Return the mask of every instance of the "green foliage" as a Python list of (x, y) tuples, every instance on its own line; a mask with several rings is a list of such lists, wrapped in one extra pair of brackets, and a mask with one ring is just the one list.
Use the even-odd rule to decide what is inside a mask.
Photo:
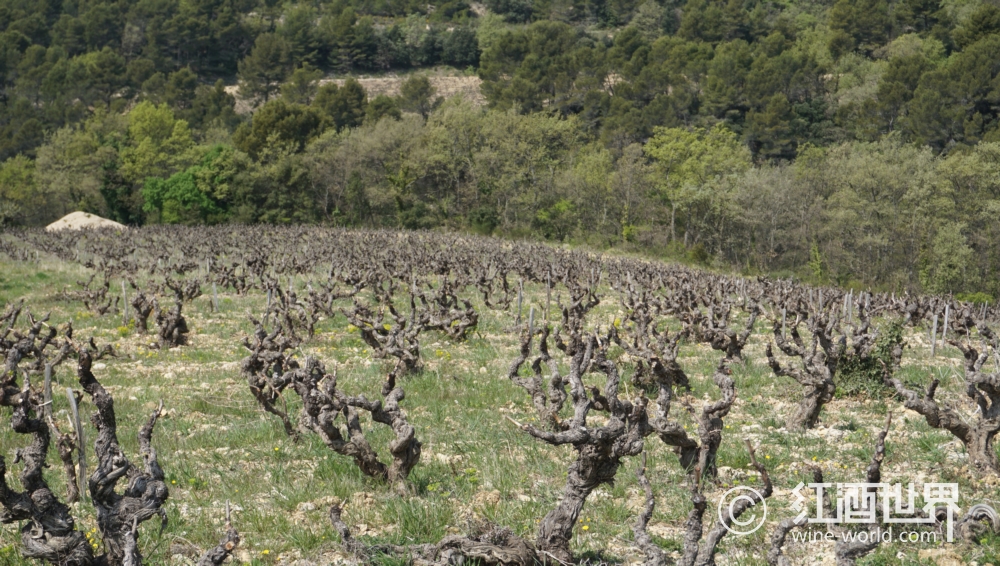
[(390, 96), (379, 94), (367, 103), (365, 121), (371, 123), (376, 123), (384, 117), (388, 117), (397, 120), (401, 118), (401, 110), (396, 100)]
[[(330, 83), (320, 87), (311, 106), (324, 117), (326, 125), (331, 125), (338, 131), (345, 128), (355, 127), (361, 124), (365, 117), (367, 105), (366, 94), (363, 88), (355, 79), (348, 79), (341, 88), (334, 83)], [(391, 109), (386, 109), (387, 113), (392, 114)], [(384, 102), (380, 102), (384, 109)]]
[(241, 121), (235, 110), (235, 98), (230, 94), (226, 92), (224, 82), (220, 78), (213, 86), (203, 85), (197, 87), (194, 98), (189, 109), (180, 111), (179, 116), (187, 121), (192, 127), (200, 130), (215, 126), (222, 127), (229, 131), (234, 130)]
[(155, 215), (154, 221), (166, 224), (213, 224), (226, 220), (228, 209), (236, 192), (233, 184), (242, 165), (234, 149), (224, 146), (215, 146), (204, 156), (199, 164), (171, 176), (167, 179), (148, 178), (142, 190), (144, 201), (143, 210), (148, 214)]
[(814, 281), (821, 284), (827, 281), (826, 271), (825, 271), (821, 252), (817, 243), (814, 241), (810, 247), (808, 267)]
[[(770, 4), (721, 0), (490, 0), (482, 16), (466, 0), (291, 2), (244, 0), (94, 0), (83, 4), (0, 0), (0, 177), (0, 223), (36, 226), (78, 209), (130, 222), (321, 221), (347, 225), (438, 227), (657, 251), (682, 260), (895, 289), (1000, 293), (1000, 261), (992, 252), (1000, 243), (1000, 106), (997, 95), (1000, 54), (1000, 11), (993, 3), (926, 0), (841, 0), (807, 5), (799, 1)], [(240, 164), (238, 189), (216, 200), (193, 173), (218, 143)], [(425, 71), (446, 80), (477, 73), (488, 110), (438, 98)], [(369, 96), (352, 76), (398, 71), (406, 77), (398, 97)], [(403, 191), (392, 179), (405, 169), (410, 180)]]
[(295, 69), (289, 78), (288, 82), (281, 87), (282, 98), (287, 102), (299, 104), (309, 104), (316, 95), (318, 87), (317, 82), (323, 75), (322, 71), (311, 67), (305, 62), (301, 67)]
[(584, 47), (577, 48), (578, 42), (584, 41), (579, 32), (569, 25), (557, 22), (539, 21), (525, 29), (505, 32), (482, 56), (479, 76), (483, 79), (483, 92), (490, 104), (500, 108), (514, 108), (522, 112), (541, 110), (544, 100), (567, 94), (585, 61)]
[(973, 293), (956, 293), (955, 298), (960, 301), (964, 301), (976, 304), (992, 304), (995, 300), (993, 296), (987, 293), (981, 292), (975, 292)]
[(909, 111), (903, 129), (915, 141), (941, 150), (955, 143), (973, 144), (983, 141), (992, 141), (997, 127), (998, 108), (994, 104), (985, 102), (992, 99), (994, 86), (1000, 71), (996, 62), (1000, 56), (1000, 35), (989, 35), (952, 56), (942, 68), (930, 70), (921, 75), (918, 86), (908, 107)]
[(684, 232), (685, 246), (694, 231), (704, 227), (704, 222), (722, 210), (720, 206), (724, 201), (726, 179), (747, 170), (750, 166), (750, 154), (746, 147), (740, 144), (735, 134), (722, 125), (718, 125), (710, 130), (701, 129), (689, 130), (678, 128), (656, 128), (654, 136), (645, 146), (644, 151), (653, 161), (659, 175), (658, 188), (660, 198), (671, 207), (671, 239), (676, 238), (677, 211), (681, 213), (679, 220)]
[(500, 219), (496, 210), (489, 206), (482, 206), (473, 210), (469, 214), (469, 218), (470, 226), (474, 232), (484, 235), (491, 235), (500, 223)]
[(441, 48), (441, 62), (459, 68), (478, 65), (480, 56), (480, 49), (475, 31), (465, 28), (456, 28), (444, 35)]
[(35, 178), (35, 162), (21, 155), (9, 159), (0, 166), (0, 226), (19, 223), (25, 219), (36, 204), (32, 202), (38, 193)]
[(308, 142), (322, 132), (324, 125), (324, 116), (313, 107), (287, 103), (281, 99), (270, 101), (255, 113), (251, 122), (242, 124), (234, 134), (233, 141), (236, 148), (246, 153), (255, 159), (264, 159), (275, 151), (297, 153), (302, 151)]
[(986, 37), (1000, 32), (1000, 8), (990, 3), (983, 3), (977, 7), (965, 20), (962, 25), (956, 28), (952, 33), (956, 46), (963, 49)]
[(853, 356), (846, 356), (839, 362), (835, 378), (837, 397), (862, 397), (872, 399), (884, 398), (892, 394), (892, 389), (884, 384), (884, 367), (892, 371), (893, 366), (892, 355), (893, 349), (903, 346), (903, 327), (899, 321), (886, 321), (879, 328), (875, 347), (869, 356), (861, 358)]
[(865, 51), (869, 52), (885, 42), (891, 30), (891, 22), (888, 3), (884, 0), (838, 0), (829, 11), (830, 28), (835, 32), (834, 38), (839, 44), (837, 51), (844, 52), (850, 51), (857, 47)]
[(118, 163), (110, 160), (102, 165), (103, 174), (101, 178), (100, 193), (104, 200), (105, 207), (109, 218), (126, 225), (137, 225), (142, 223), (141, 208), (141, 200), (134, 190), (132, 185), (121, 172)]
[(292, 69), (292, 47), (286, 39), (279, 35), (272, 33), (265, 33), (257, 37), (253, 49), (247, 57), (240, 61), (239, 66), (240, 92), (243, 97), (252, 100), (259, 100), (266, 103), (277, 90), (278, 86)]
[(550, 206), (537, 211), (533, 225), (544, 238), (562, 241), (571, 233), (575, 226), (575, 212), (573, 203), (567, 199), (561, 199)]
[(433, 99), (435, 90), (426, 76), (420, 75), (414, 75), (405, 80), (400, 87), (400, 106), (402, 110), (416, 113), (426, 118), (434, 106), (435, 101)]
[(504, 17), (506, 21), (513, 23), (519, 23), (527, 21), (531, 18), (532, 12), (532, 4), (527, 0), (489, 0), (486, 4), (490, 11)]
[(935, 293), (955, 293), (961, 291), (972, 291), (978, 286), (974, 274), (970, 272), (974, 253), (963, 234), (966, 225), (959, 223), (950, 223), (938, 229), (923, 260), (924, 266), (920, 273), (920, 280), (925, 289)]
[(165, 104), (156, 106), (147, 101), (139, 104), (128, 113), (128, 144), (121, 149), (121, 174), (127, 182), (138, 182), (149, 176), (164, 176), (177, 168), (190, 158), (189, 152), (195, 146), (187, 122), (176, 118), (172, 110)]

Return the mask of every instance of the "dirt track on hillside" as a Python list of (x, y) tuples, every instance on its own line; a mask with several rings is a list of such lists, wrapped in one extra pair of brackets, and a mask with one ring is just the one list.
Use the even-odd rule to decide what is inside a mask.
[[(477, 105), (485, 105), (485, 100), (480, 90), (481, 80), (478, 76), (441, 76), (429, 75), (429, 79), (438, 96), (449, 98), (456, 96), (460, 96)], [(381, 94), (392, 96), (398, 96), (401, 84), (408, 76), (387, 75), (378, 77), (363, 77), (357, 79), (368, 95), (369, 99)], [(241, 100), (238, 95), (239, 89), (237, 85), (226, 86), (226, 92), (236, 97), (236, 112), (240, 114), (248, 113), (254, 109), (248, 101)], [(335, 83), (342, 86), (347, 79), (321, 79), (319, 84)]]

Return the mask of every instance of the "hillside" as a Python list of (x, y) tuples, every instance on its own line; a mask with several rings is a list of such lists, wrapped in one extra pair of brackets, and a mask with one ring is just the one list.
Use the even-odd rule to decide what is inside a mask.
[(258, 0), (91, 0), (80, 2), (1, 0), (2, 90), (0, 105), (0, 225), (41, 226), (77, 209), (129, 225), (259, 223), (431, 229), (489, 234), (620, 249), (741, 273), (789, 275), (816, 283), (940, 293), (989, 302), (999, 294), (1000, 201), (997, 78), (1000, 68), (1000, 9), (990, 2), (924, 0), (805, 2), (693, 0), (491, 0), (481, 5), (452, 0), (425, 3), (346, 0), (330, 3)]

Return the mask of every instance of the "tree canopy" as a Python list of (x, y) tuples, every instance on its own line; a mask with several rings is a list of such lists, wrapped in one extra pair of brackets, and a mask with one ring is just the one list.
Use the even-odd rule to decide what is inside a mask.
[[(641, 250), (748, 272), (789, 274), (815, 280), (957, 293), (984, 290), (997, 295), (1000, 195), (1000, 8), (981, 0), (838, 0), (825, 3), (707, 0), (491, 0), (480, 5), (459, 0), (404, 1), (134, 0), (71, 2), (0, 0), (0, 225), (40, 225), (78, 208), (128, 223), (321, 222), (338, 225), (463, 230)], [(446, 99), (458, 77), (479, 82), (480, 99)], [(366, 91), (358, 77), (374, 74), (386, 84)]]

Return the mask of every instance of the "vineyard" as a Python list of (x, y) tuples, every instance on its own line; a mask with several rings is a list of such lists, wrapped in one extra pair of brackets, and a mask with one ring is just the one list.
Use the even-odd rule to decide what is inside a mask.
[[(1000, 309), (939, 296), (917, 296), (802, 285), (788, 280), (736, 277), (638, 259), (472, 236), (317, 228), (155, 226), (123, 231), (0, 232), (0, 511), (0, 565), (264, 564), (745, 564), (1000, 564), (1000, 462), (994, 442), (1000, 419)], [(793, 491), (800, 482), (913, 484), (956, 483), (958, 512), (916, 501), (918, 523), (906, 525), (918, 541), (881, 540), (875, 520), (819, 526), (796, 519)], [(747, 486), (755, 490), (722, 513), (716, 510), (730, 489)], [(749, 535), (730, 532), (754, 519), (764, 523)], [(834, 536), (815, 542), (798, 535), (821, 530)], [(834, 496), (807, 505), (834, 512)], [(881, 490), (868, 493), (878, 507), (886, 494)]]

